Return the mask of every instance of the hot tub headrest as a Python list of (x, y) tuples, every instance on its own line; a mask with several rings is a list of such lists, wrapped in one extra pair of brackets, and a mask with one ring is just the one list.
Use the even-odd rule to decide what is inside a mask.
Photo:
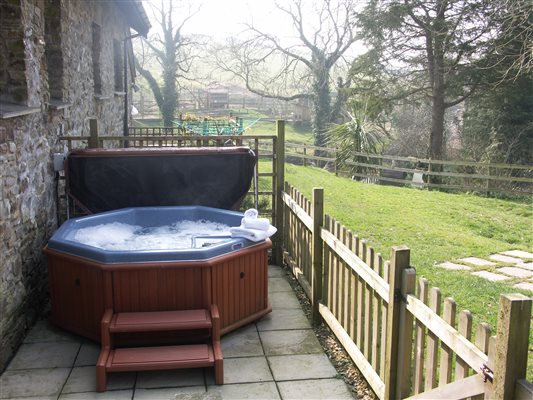
[(87, 212), (94, 213), (129, 207), (156, 206), (196, 205), (227, 209), (237, 209), (250, 187), (257, 159), (253, 151), (246, 147), (228, 147), (196, 148), (184, 147), (172, 148), (83, 149), (71, 151), (67, 156), (66, 165), (67, 193)]

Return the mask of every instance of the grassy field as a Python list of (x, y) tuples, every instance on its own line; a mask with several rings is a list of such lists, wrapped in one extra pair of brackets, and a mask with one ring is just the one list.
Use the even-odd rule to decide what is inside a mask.
[[(533, 251), (532, 219), (533, 209), (531, 202), (521, 202), (480, 197), (466, 194), (452, 194), (433, 191), (364, 184), (343, 178), (338, 178), (328, 172), (315, 168), (286, 165), (286, 180), (309, 197), (313, 187), (323, 187), (325, 192), (325, 208), (327, 212), (362, 238), (367, 239), (370, 245), (390, 260), (390, 246), (405, 244), (411, 249), (411, 264), (417, 269), (417, 276), (427, 278), (430, 285), (441, 289), (442, 298), (453, 297), (458, 304), (459, 310), (468, 309), (474, 314), (474, 327), (479, 322), (488, 322), (495, 333), (499, 298), (501, 293), (520, 292), (531, 297), (529, 292), (512, 288), (513, 279), (507, 283), (495, 283), (471, 275), (467, 272), (445, 270), (435, 266), (435, 264), (469, 256), (485, 257), (496, 252), (514, 249)], [(528, 368), (528, 379), (533, 379), (533, 329), (530, 333), (530, 354)]]
[[(313, 139), (309, 126), (296, 126), (292, 123), (287, 122), (285, 125), (285, 139), (287, 142), (313, 144)], [(245, 130), (245, 135), (276, 135), (276, 125), (275, 121), (264, 120), (260, 120), (251, 125), (255, 120), (251, 119), (244, 119), (244, 128), (251, 126)]]

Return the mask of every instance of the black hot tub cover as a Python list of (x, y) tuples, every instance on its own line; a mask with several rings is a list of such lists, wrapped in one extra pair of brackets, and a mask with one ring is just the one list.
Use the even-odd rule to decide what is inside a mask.
[(246, 147), (221, 147), (199, 148), (184, 147), (180, 148), (165, 148), (89, 149), (75, 150), (69, 153), (66, 163), (67, 192), (85, 212), (96, 213), (129, 207), (198, 205), (226, 209), (235, 209), (239, 207), (251, 184), (257, 159), (253, 151)]

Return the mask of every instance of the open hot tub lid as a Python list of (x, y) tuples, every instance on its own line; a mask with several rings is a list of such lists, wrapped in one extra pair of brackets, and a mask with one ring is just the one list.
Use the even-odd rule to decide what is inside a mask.
[(226, 209), (235, 209), (239, 207), (251, 184), (257, 159), (253, 151), (246, 147), (222, 147), (199, 148), (184, 147), (176, 148), (81, 149), (70, 152), (67, 157), (66, 166), (67, 194), (88, 213), (95, 213), (130, 207), (198, 205)]

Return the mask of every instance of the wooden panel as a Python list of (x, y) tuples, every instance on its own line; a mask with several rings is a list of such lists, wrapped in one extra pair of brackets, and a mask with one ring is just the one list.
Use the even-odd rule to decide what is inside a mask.
[[(463, 310), (459, 316), (459, 321), (458, 330), (461, 335), (470, 341), (472, 330), (472, 314), (467, 310)], [(468, 376), (469, 368), (468, 364), (457, 355), (456, 364), (456, 379), (466, 378)]]
[(405, 400), (424, 400), (431, 399), (436, 400), (440, 399), (444, 400), (457, 399), (464, 399), (479, 395), (484, 392), (484, 385), (483, 378), (477, 374), (468, 378), (460, 380), (414, 396), (408, 398)]
[[(426, 333), (425, 326), (417, 319), (415, 319), (416, 330), (415, 331), (415, 344), (414, 367), (414, 388), (413, 392), (417, 394), (422, 392), (424, 387), (424, 376), (423, 372), (425, 359), (424, 354), (425, 349)], [(417, 294), (419, 301), (423, 304), (427, 304), (428, 298), (428, 281), (424, 278), (420, 278), (418, 285)]]
[(266, 250), (263, 249), (238, 256), (234, 261), (213, 265), (211, 274), (212, 288), (211, 293), (214, 304), (218, 305), (221, 321), (221, 329), (224, 330), (246, 319), (250, 316), (259, 313), (268, 309), (268, 267)]
[(176, 268), (163, 270), (153, 269), (119, 272), (121, 271), (113, 271), (114, 306), (115, 312), (135, 312), (158, 311), (196, 309), (208, 307), (206, 295), (207, 291), (202, 273), (202, 268)]
[(487, 363), (488, 357), (472, 343), (441, 319), (436, 317), (427, 306), (410, 294), (407, 298), (407, 309), (426, 327), (432, 332), (437, 333), (440, 340), (448, 346), (472, 368), (477, 371), (480, 366)]
[[(439, 386), (443, 386), (451, 382), (452, 374), (452, 365), (453, 351), (445, 344), (441, 342), (441, 352), (439, 380)], [(455, 324), (456, 304), (453, 298), (446, 298), (444, 302), (444, 306), (443, 319), (453, 328)]]
[[(372, 287), (367, 282), (365, 286), (364, 307), (364, 335), (364, 353), (367, 360), (371, 360), (372, 350), (372, 291)], [(368, 266), (369, 270), (373, 272), (371, 263), (374, 261), (368, 259), (368, 253), (367, 242), (363, 240), (360, 247), (361, 251), (362, 258), (364, 263)]]
[(83, 262), (74, 263), (69, 259), (60, 256), (54, 257), (49, 255), (48, 269), (49, 273), (51, 308), (51, 320), (58, 325), (73, 332), (90, 338), (94, 340), (100, 340), (100, 320), (104, 312), (103, 276), (101, 271)]
[(383, 399), (385, 390), (384, 383), (357, 346), (353, 342), (347, 333), (336, 319), (329, 309), (325, 305), (321, 304), (319, 306), (319, 310), (325, 321), (343, 346), (374, 391), (380, 399)]
[(389, 286), (386, 281), (377, 274), (362, 260), (363, 254), (357, 255), (352, 252), (349, 248), (336, 238), (334, 234), (326, 229), (321, 229), (321, 236), (325, 243), (349, 265), (353, 269), (362, 277), (369, 286), (378, 292), (381, 298), (388, 302)]
[[(378, 352), (380, 343), (379, 340), (380, 333), (379, 332), (381, 319), (381, 315), (380, 298), (377, 292), (372, 291), (373, 296), (372, 311), (372, 328), (371, 326), (372, 334), (371, 333), (372, 341), (372, 355), (371, 362), (376, 371), (379, 371), (379, 356)], [(380, 261), (378, 256), (379, 255), (375, 253), (373, 248), (369, 247), (367, 256), (369, 264), (379, 276), (380, 273)]]
[(115, 314), (113, 319), (109, 328), (110, 332), (140, 332), (170, 330), (201, 329), (211, 328), (212, 325), (210, 317), (205, 309), (197, 310), (161, 311), (122, 313)]
[(313, 226), (312, 218), (308, 214), (304, 209), (304, 208), (299, 205), (297, 201), (294, 200), (294, 194), (290, 195), (284, 192), (282, 194), (282, 198), (285, 203), (298, 218), (309, 230), (312, 230)]
[[(426, 361), (425, 391), (435, 388), (437, 384), (438, 337), (436, 334), (431, 331), (428, 334), (427, 350), (428, 354)], [(433, 312), (432, 315), (440, 315), (441, 299), (441, 291), (437, 288), (431, 288), (430, 293), (430, 307)]]
[(111, 352), (110, 359), (110, 364), (106, 369), (111, 372), (116, 371), (133, 371), (157, 369), (188, 368), (203, 366), (209, 366), (214, 364), (214, 356), (211, 348), (206, 344), (198, 344), (194, 345), (169, 346), (151, 347), (127, 348), (117, 349)]

